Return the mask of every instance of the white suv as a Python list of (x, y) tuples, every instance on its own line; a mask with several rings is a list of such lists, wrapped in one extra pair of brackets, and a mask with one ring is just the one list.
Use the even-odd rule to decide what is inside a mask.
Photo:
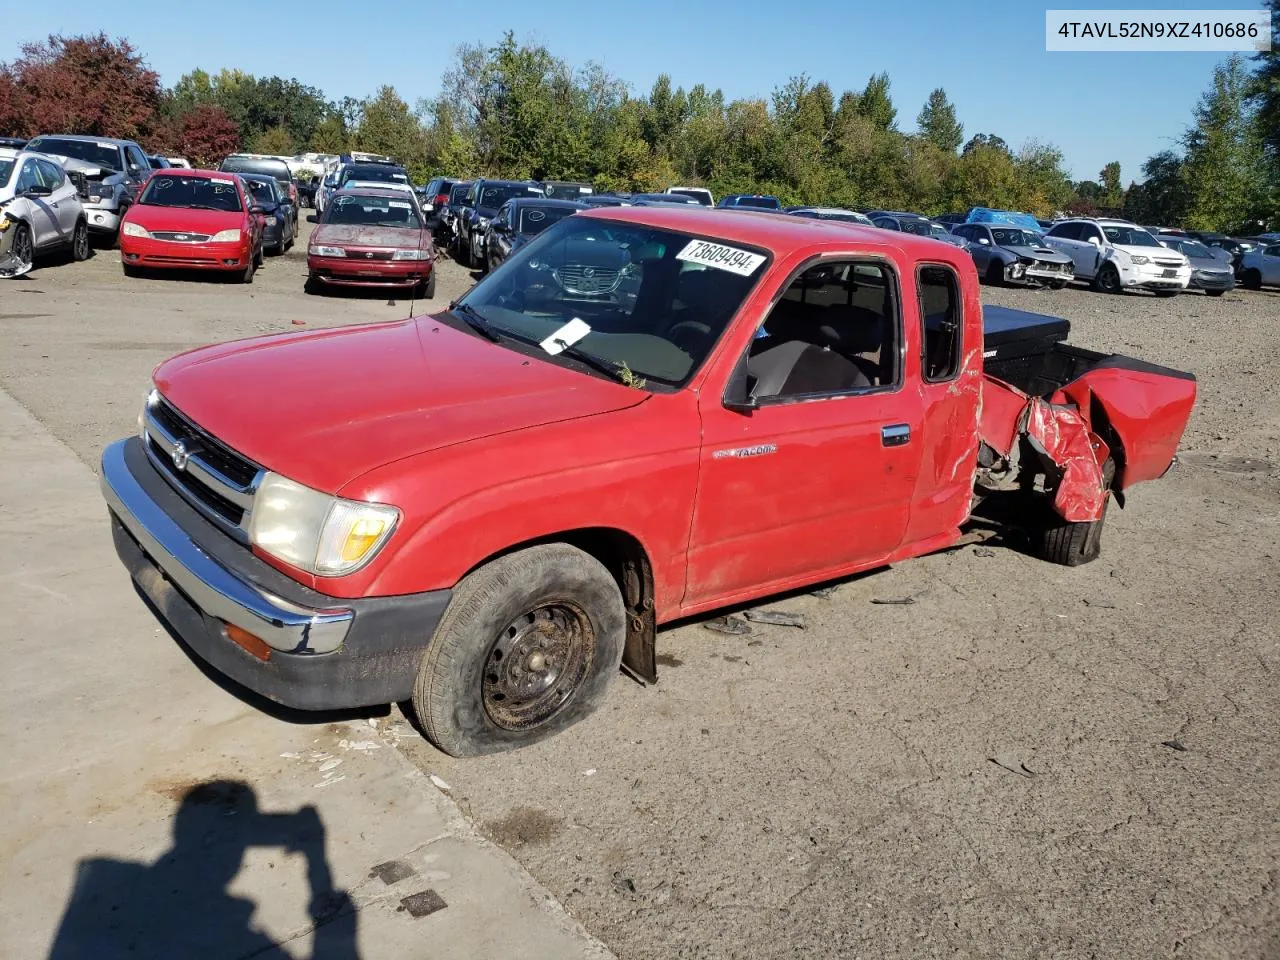
[(1055, 223), (1045, 236), (1045, 244), (1071, 257), (1074, 263), (1074, 277), (1091, 281), (1094, 289), (1109, 293), (1119, 293), (1132, 288), (1148, 289), (1160, 296), (1173, 296), (1188, 287), (1192, 272), (1189, 260), (1181, 253), (1163, 246), (1148, 231), (1128, 221), (1107, 219), (1070, 219)]

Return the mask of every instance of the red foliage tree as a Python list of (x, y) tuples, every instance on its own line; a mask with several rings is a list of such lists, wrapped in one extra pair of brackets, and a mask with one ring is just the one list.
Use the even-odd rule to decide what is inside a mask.
[(154, 115), (162, 94), (158, 76), (126, 40), (111, 41), (103, 32), (95, 35), (70, 37), (51, 35), (46, 43), (22, 45), (22, 56), (10, 65), (19, 131), (29, 136), (39, 133), (70, 133), (114, 137), (136, 138), (141, 135)]
[(237, 151), (240, 146), (240, 133), (238, 127), (222, 108), (209, 105), (197, 106), (182, 117), (178, 148), (183, 156), (196, 167), (214, 166), (226, 156)]
[(11, 71), (6, 65), (0, 64), (0, 136), (9, 136), (18, 135), (20, 130), (23, 126), (18, 105), (18, 94), (15, 81)]

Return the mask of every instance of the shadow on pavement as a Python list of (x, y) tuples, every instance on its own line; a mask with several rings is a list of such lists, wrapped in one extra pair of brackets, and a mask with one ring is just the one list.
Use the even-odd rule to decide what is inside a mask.
[(335, 889), (325, 849), (325, 829), (315, 807), (307, 806), (291, 813), (262, 813), (253, 789), (241, 781), (200, 782), (185, 791), (173, 819), (173, 845), (152, 864), (98, 857), (79, 861), (73, 891), (60, 923), (49, 960), (99, 960), (194, 957), (249, 958), (274, 950), (281, 945), (252, 924), (255, 902), (227, 891), (241, 869), (244, 854), (250, 847), (270, 847), (305, 856), (310, 894), (307, 911), (314, 925), (312, 960), (356, 960), (357, 913), (347, 891)]

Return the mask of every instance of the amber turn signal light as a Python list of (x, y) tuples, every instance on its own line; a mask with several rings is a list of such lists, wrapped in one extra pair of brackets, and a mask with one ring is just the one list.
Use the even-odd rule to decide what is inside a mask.
[(261, 638), (233, 624), (224, 623), (224, 631), (228, 638), (256, 658), (265, 662), (269, 660), (272, 648)]

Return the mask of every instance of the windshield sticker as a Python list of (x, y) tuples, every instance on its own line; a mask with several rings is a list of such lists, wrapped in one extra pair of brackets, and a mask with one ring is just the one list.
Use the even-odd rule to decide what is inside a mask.
[(540, 347), (550, 355), (557, 355), (581, 340), (591, 332), (591, 327), (581, 319), (575, 317), (554, 332), (540, 343)]
[(392, 208), (403, 209), (409, 209), (411, 205), (406, 201), (389, 201), (388, 206)]
[(229, 186), (233, 185), (233, 181), (231, 179), (217, 178), (215, 177), (210, 179), (212, 183), (225, 185)]
[(677, 258), (683, 261), (701, 264), (745, 276), (750, 276), (766, 260), (765, 256), (741, 249), (700, 240), (693, 240), (677, 254)]
[(114, 150), (116, 149), (116, 145), (108, 142), (97, 142), (96, 146), (103, 149)]

